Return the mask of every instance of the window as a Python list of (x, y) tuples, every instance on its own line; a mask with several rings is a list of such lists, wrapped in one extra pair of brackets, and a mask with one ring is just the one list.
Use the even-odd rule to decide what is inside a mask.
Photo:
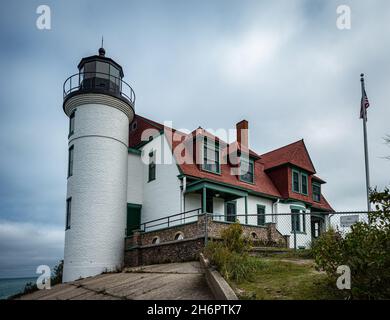
[(299, 185), (299, 172), (295, 170), (293, 170), (292, 175), (293, 183), (292, 181), (293, 185), (293, 191), (298, 193), (300, 192)]
[(308, 176), (306, 173), (299, 171), (295, 169), (292, 169), (292, 191), (298, 193), (300, 193), (304, 195), (308, 195)]
[(159, 244), (160, 242), (160, 238), (157, 236), (153, 238), (152, 243), (153, 244)]
[(219, 146), (213, 143), (208, 142), (206, 137), (204, 138), (203, 157), (203, 170), (209, 171), (215, 173), (220, 173), (220, 169), (219, 150)]
[(66, 229), (64, 230), (70, 229), (71, 221), (71, 204), (72, 198), (68, 198), (66, 202), (67, 202), (66, 209)]
[(73, 175), (73, 168), (74, 152), (74, 145), (73, 145), (69, 148), (68, 157), (68, 178)]
[(75, 111), (73, 111), (70, 116), (69, 121), (69, 136), (70, 136), (74, 133), (75, 117)]
[(301, 231), (300, 216), (300, 210), (296, 209), (291, 209), (292, 215), (291, 214), (291, 219), (292, 231), (300, 232)]
[(249, 160), (249, 162), (247, 159), (241, 158), (241, 163), (240, 172), (241, 170), (240, 180), (250, 183), (253, 183), (254, 181), (254, 162), (253, 160)]
[(182, 232), (178, 232), (178, 234), (177, 232), (174, 239), (177, 240), (183, 240), (184, 238), (184, 234)]
[(265, 224), (265, 206), (259, 205), (257, 205), (257, 225), (262, 226), (266, 225)]
[(302, 173), (301, 174), (301, 184), (302, 182), (301, 190), (302, 194), (303, 194), (307, 195), (308, 193), (308, 176), (306, 174)]
[(321, 185), (317, 183), (313, 182), (312, 185), (312, 196), (314, 201), (319, 202), (321, 201)]
[(156, 172), (155, 155), (155, 151), (154, 153), (153, 151), (149, 153), (149, 163), (148, 178), (148, 182), (150, 182), (156, 179)]

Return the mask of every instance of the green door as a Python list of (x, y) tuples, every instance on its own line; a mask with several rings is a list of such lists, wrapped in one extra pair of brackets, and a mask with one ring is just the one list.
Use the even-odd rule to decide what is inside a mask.
[(133, 204), (128, 204), (127, 207), (127, 223), (126, 236), (130, 236), (132, 235), (132, 231), (135, 230), (140, 229), (141, 217), (141, 210), (142, 206), (141, 205)]

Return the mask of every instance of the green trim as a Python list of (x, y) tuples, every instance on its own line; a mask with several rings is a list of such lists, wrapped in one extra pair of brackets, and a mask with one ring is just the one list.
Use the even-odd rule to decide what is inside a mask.
[[(257, 226), (265, 226), (266, 223), (265, 218), (265, 214), (266, 206), (264, 205), (257, 204)], [(259, 217), (258, 208), (260, 208), (264, 209), (264, 224), (259, 224)]]
[[(306, 235), (308, 234), (304, 231), (296, 231), (295, 234)], [(294, 234), (294, 231), (289, 232), (292, 234)]]
[[(317, 203), (320, 203), (321, 201), (321, 184), (318, 182), (316, 182), (312, 180), (312, 200)], [(318, 187), (319, 189), (319, 201), (314, 199), (314, 186)]]
[(207, 190), (204, 184), (202, 187), (202, 212), (205, 213), (206, 211), (206, 202), (207, 194)]
[(199, 179), (198, 177), (189, 175), (184, 175), (187, 177), (193, 179), (197, 179), (197, 180), (187, 185), (187, 191), (190, 186), (203, 182), (209, 182), (214, 184), (217, 185), (225, 186), (226, 187), (231, 188), (245, 192), (249, 195), (259, 196), (262, 197), (275, 200), (276, 199), (280, 199), (276, 196), (273, 196), (258, 192), (245, 188), (237, 186), (222, 182), (220, 182), (206, 178), (203, 178)]
[(290, 205), (290, 211), (291, 209), (300, 210), (306, 210), (306, 209), (305, 205), (302, 205), (298, 203), (295, 203)]
[[(233, 200), (231, 201), (226, 201), (224, 207), (225, 212), (224, 213), (225, 218), (225, 222), (233, 223), (236, 222), (237, 218), (237, 201)], [(235, 220), (233, 221), (228, 221), (227, 218), (227, 205), (229, 204), (234, 204), (235, 208)]]
[(141, 204), (127, 203), (127, 208), (134, 208), (138, 209), (142, 208), (142, 205)]
[(201, 154), (203, 162), (202, 161), (201, 169), (204, 171), (209, 172), (215, 174), (221, 175), (221, 152), (220, 148), (219, 143), (218, 141), (213, 141), (215, 142), (211, 145), (214, 147), (214, 152), (218, 152), (218, 159), (216, 162), (217, 166), (217, 170), (216, 171), (205, 169), (205, 148), (207, 148), (207, 141), (208, 139), (205, 135), (203, 139), (202, 150), (202, 154)]
[(234, 195), (238, 197), (244, 197), (248, 195), (248, 193), (238, 190), (224, 186), (223, 186), (209, 182), (202, 181), (200, 180), (199, 182), (195, 182), (190, 184), (191, 185), (187, 185), (187, 188), (186, 193), (190, 193), (193, 192), (198, 191), (204, 188), (210, 189), (219, 192), (228, 193)]
[[(308, 195), (309, 191), (308, 192), (309, 187), (308, 182), (309, 178), (308, 180), (308, 175), (305, 173), (301, 172), (301, 190), (302, 188), (301, 193), (304, 195)], [(307, 178), (306, 179), (306, 194), (303, 190), (303, 177)]]
[(249, 181), (242, 179), (242, 175), (240, 173), (239, 177), (239, 180), (245, 183), (249, 183), (250, 184), (255, 185), (255, 164), (253, 159), (249, 159), (249, 161), (248, 162), (252, 164), (252, 181)]
[(134, 148), (129, 147), (128, 149), (128, 153), (137, 155), (141, 155), (142, 151)]
[[(300, 172), (298, 170), (294, 169), (292, 169), (292, 191), (296, 193), (300, 193), (300, 187), (301, 183), (300, 178)], [(298, 177), (298, 189), (297, 191), (294, 187), (294, 173), (297, 173)]]
[(248, 207), (247, 196), (245, 196), (244, 200), (245, 198), (245, 224), (248, 224)]

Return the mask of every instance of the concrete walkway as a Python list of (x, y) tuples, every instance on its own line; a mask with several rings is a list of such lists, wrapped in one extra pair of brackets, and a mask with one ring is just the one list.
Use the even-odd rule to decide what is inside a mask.
[(64, 284), (57, 285), (48, 290), (41, 290), (21, 297), (22, 300), (84, 300), (129, 299), (152, 300), (158, 299), (169, 300), (173, 299), (192, 300), (212, 300), (214, 298), (206, 282), (203, 270), (198, 262), (188, 262), (184, 263), (178, 263), (154, 265), (127, 269), (121, 273), (104, 274)]

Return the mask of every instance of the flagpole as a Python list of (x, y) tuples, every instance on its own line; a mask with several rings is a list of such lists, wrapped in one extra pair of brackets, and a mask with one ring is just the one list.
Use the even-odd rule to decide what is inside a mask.
[[(366, 187), (367, 205), (367, 209), (369, 213), (371, 210), (371, 206), (369, 198), (370, 184), (369, 165), (368, 152), (367, 131), (367, 110), (363, 104), (364, 109), (363, 110), (363, 124), (364, 144), (365, 163), (366, 179)], [(364, 74), (361, 74), (361, 79), (362, 99), (364, 99), (365, 95), (365, 91)]]

